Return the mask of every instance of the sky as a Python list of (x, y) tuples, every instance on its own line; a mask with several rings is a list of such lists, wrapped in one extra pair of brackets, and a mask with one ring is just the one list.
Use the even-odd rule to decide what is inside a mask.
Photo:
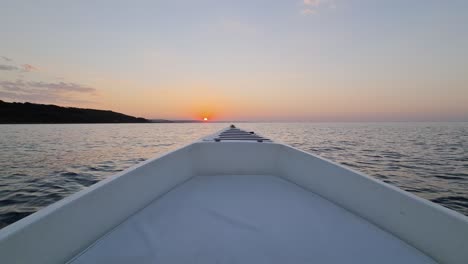
[(0, 0), (0, 100), (42, 103), (110, 110), (147, 118), (186, 119), (273, 121), (468, 121), (468, 0), (280, 0), (274, 1), (252, 0), (246, 1), (176, 0), (126, 1), (114, 0), (46, 1)]

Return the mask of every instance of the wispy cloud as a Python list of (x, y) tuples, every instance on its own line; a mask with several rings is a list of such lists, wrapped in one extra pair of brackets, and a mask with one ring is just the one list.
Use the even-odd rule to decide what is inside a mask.
[[(17, 71), (28, 72), (39, 71), (39, 68), (30, 64), (23, 64), (19, 66), (9, 64), (0, 64), (0, 70), (7, 71)], [(10, 62), (14, 61), (12, 59), (4, 56), (0, 56), (4, 61)]]
[(15, 66), (11, 65), (0, 65), (0, 70), (7, 71), (14, 71), (19, 70), (19, 68)]
[(302, 5), (301, 14), (306, 15), (312, 15), (318, 13), (318, 9), (322, 8), (323, 7), (335, 8), (337, 6), (336, 5), (333, 0), (303, 0)]
[(20, 65), (22, 66), (22, 70), (26, 72), (37, 71), (38, 71), (38, 68), (30, 64), (22, 64), (24, 65)]
[(55, 83), (42, 82), (32, 81), (27, 81), (27, 82), (20, 80), (16, 80), (15, 82), (7, 81), (0, 81), (0, 87), (8, 90), (15, 91), (41, 90), (45, 90), (61, 92), (69, 92), (88, 93), (92, 93), (96, 91), (96, 89), (78, 84), (74, 83), (59, 82)]
[(75, 103), (80, 102), (88, 102), (76, 98), (77, 95), (93, 95), (96, 93), (96, 89), (91, 87), (81, 85), (76, 83), (56, 82), (49, 82), (27, 81), (18, 80), (14, 81), (0, 81), (0, 97), (16, 101), (55, 102), (71, 102)]
[(318, 6), (324, 2), (324, 0), (305, 0), (303, 1), (304, 5), (312, 7), (314, 7)]
[(317, 13), (318, 12), (314, 9), (306, 8), (307, 9), (302, 9), (301, 12), (301, 14), (306, 15), (312, 15)]
[(242, 35), (252, 35), (258, 32), (257, 31), (251, 24), (250, 24), (237, 19), (223, 19), (221, 22), (221, 27), (223, 31), (229, 32), (234, 34), (237, 35), (241, 34)]
[(76, 92), (83, 93), (92, 93), (96, 91), (96, 89), (78, 84), (74, 83), (59, 82), (57, 83), (35, 82), (26, 82), (26, 85), (37, 88), (58, 91)]
[(39, 72), (38, 75), (29, 75), (28, 78), (41, 77), (46, 80), (50, 79), (50, 76), (40, 71), (39, 67), (28, 63), (19, 65), (13, 62), (13, 59), (4, 56), (0, 56), (0, 60), (6, 61), (6, 64), (0, 64), (0, 71), (10, 71), (17, 76), (15, 81), (0, 80), (0, 98), (15, 101), (27, 101), (45, 103), (94, 103), (81, 99), (97, 95), (97, 90), (91, 87), (72, 82), (67, 82), (63, 81), (63, 77), (60, 81), (48, 81), (24, 80), (26, 74), (33, 72)]

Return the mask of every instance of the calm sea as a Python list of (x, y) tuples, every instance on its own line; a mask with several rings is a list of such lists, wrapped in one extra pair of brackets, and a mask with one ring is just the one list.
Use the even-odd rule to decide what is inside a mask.
[[(0, 125), (0, 228), (12, 223), (48, 205), (97, 182), (115, 173), (154, 156), (159, 155), (214, 132), (229, 125), (216, 123), (204, 124), (103, 124), (51, 125)], [(348, 123), (344, 124), (326, 123), (246, 123), (237, 125), (242, 128), (255, 131), (277, 141), (282, 142), (340, 163), (413, 193), (419, 196), (468, 215), (468, 123)]]

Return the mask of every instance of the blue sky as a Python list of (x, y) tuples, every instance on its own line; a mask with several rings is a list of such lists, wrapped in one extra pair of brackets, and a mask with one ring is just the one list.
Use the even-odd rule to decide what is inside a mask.
[(416, 0), (407, 1), (335, 0), (283, 1), (4, 1), (0, 10), (0, 57), (0, 87), (0, 99), (7, 101), (29, 101), (108, 109), (151, 118), (197, 118), (208, 116), (217, 119), (282, 120), (467, 120), (468, 111), (468, 1)]

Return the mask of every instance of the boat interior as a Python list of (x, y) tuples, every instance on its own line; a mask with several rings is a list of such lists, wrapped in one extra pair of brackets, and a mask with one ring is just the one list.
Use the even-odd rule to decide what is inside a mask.
[(176, 187), (129, 218), (76, 257), (71, 263), (258, 263), (435, 263), (431, 258), (378, 227), (321, 197), (279, 177), (271, 175), (212, 175), (194, 177)]

